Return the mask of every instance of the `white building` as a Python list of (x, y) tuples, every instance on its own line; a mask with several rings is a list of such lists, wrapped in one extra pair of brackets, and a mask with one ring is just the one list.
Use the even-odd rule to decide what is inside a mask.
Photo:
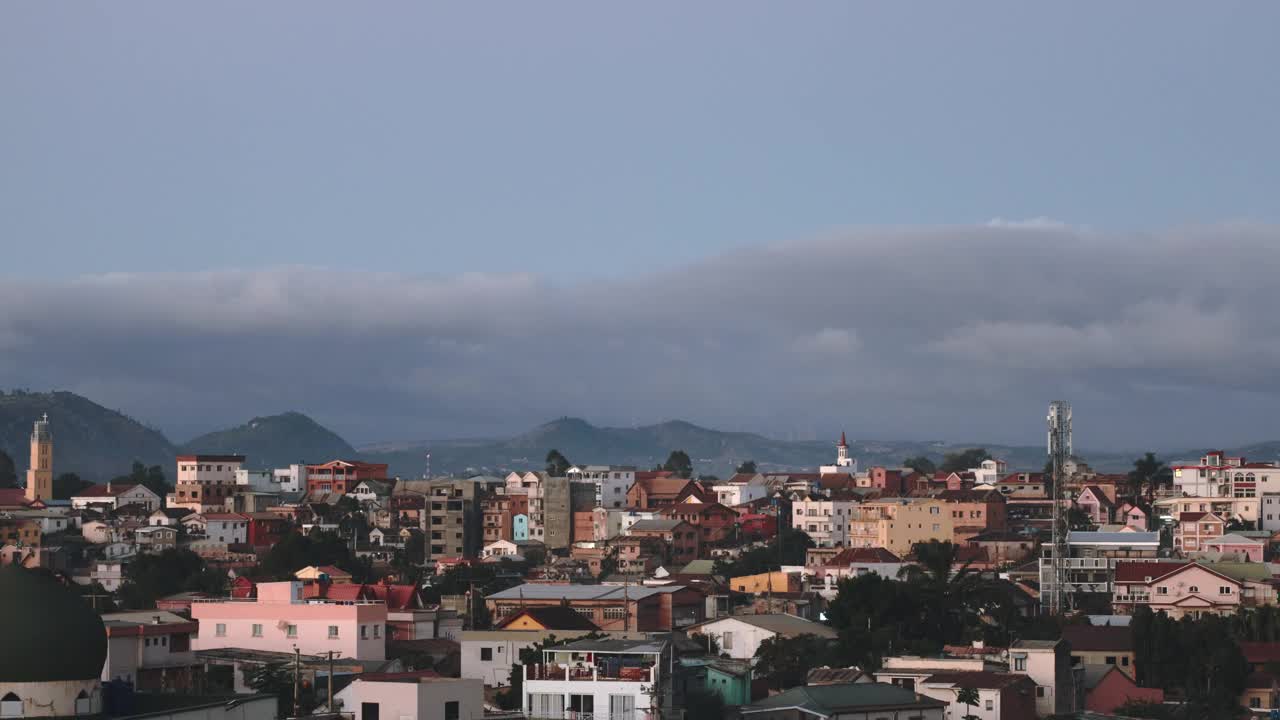
[(727, 507), (731, 507), (767, 497), (770, 492), (764, 475), (757, 474), (744, 482), (729, 482), (712, 485), (711, 490), (715, 493), (717, 502)]
[(253, 492), (277, 492), (279, 487), (271, 470), (252, 470), (240, 468), (236, 470), (234, 474), (236, 485)]
[(170, 612), (158, 610), (111, 613), (102, 616), (107, 635), (107, 659), (102, 668), (101, 681), (124, 680), (140, 690), (175, 689), (175, 680), (198, 666), (202, 671), (202, 663), (197, 662), (192, 647), (192, 641), (198, 630), (198, 624)]
[(115, 509), (130, 504), (142, 505), (153, 511), (159, 508), (162, 504), (160, 496), (142, 484), (123, 484), (109, 482), (105, 484), (97, 484), (83, 490), (71, 498), (72, 509), (84, 509), (95, 505), (106, 506)]
[(797, 499), (792, 502), (791, 526), (806, 533), (813, 541), (817, 547), (847, 547), (849, 543), (849, 526), (855, 502), (827, 499), (820, 496), (811, 496), (807, 499)]
[(1246, 458), (1226, 456), (1222, 451), (1211, 450), (1201, 457), (1198, 464), (1172, 464), (1174, 489), (1193, 497), (1222, 498), (1251, 498), (1270, 493), (1280, 493), (1280, 467), (1273, 463), (1247, 462)]
[(273, 469), (274, 481), (280, 492), (294, 493), (301, 492), (307, 485), (307, 466), (303, 464), (294, 464), (284, 468)]
[[(553, 636), (559, 639), (569, 639), (590, 633), (582, 630), (493, 630), (489, 631), (462, 630), (459, 637), (461, 656), (461, 677), (479, 680), (489, 687), (504, 687), (509, 685), (511, 666), (520, 662), (520, 653)], [(639, 633), (631, 633), (637, 639), (642, 639), (643, 635)], [(613, 633), (612, 635), (622, 637), (624, 633)]]
[(206, 524), (205, 535), (209, 540), (227, 544), (244, 544), (248, 542), (248, 520), (245, 516), (235, 513), (207, 513), (203, 515)]
[(750, 661), (765, 640), (776, 637), (791, 638), (807, 634), (830, 639), (838, 638), (838, 633), (828, 626), (788, 614), (761, 614), (755, 615), (729, 616), (705, 622), (686, 628), (686, 634), (699, 633), (715, 638), (723, 653), (734, 659)]
[(179, 455), (177, 459), (177, 484), (236, 485), (236, 473), (243, 465), (245, 457), (237, 455)]
[(371, 679), (358, 678), (334, 696), (336, 711), (355, 720), (397, 720), (407, 718), (418, 720), (481, 720), (484, 716), (484, 688), (481, 681), (463, 678), (424, 677), (422, 672), (374, 674)]
[(598, 541), (610, 539), (627, 534), (632, 525), (642, 520), (658, 519), (659, 515), (655, 511), (626, 509), (615, 509), (598, 507), (593, 510), (593, 539)]
[(565, 471), (571, 482), (590, 482), (596, 486), (596, 507), (623, 508), (627, 505), (627, 491), (635, 481), (635, 466), (587, 465), (583, 466), (572, 466)]
[(858, 464), (856, 459), (852, 458), (849, 454), (849, 448), (844, 433), (842, 432), (840, 441), (837, 446), (837, 459), (835, 465), (820, 466), (820, 474), (843, 474), (856, 475), (858, 472)]
[(1002, 460), (992, 458), (984, 461), (976, 468), (971, 468), (967, 472), (972, 473), (974, 477), (976, 485), (995, 485), (1008, 474), (1008, 470), (1007, 463)]
[(541, 662), (524, 665), (522, 709), (527, 718), (605, 717), (615, 720), (641, 720), (658, 717), (666, 686), (670, 681), (667, 672), (670, 651), (667, 643), (655, 640), (581, 640), (543, 650)]

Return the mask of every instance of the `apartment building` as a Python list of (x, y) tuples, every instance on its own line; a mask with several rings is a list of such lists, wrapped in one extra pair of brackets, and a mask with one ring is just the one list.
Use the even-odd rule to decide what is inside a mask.
[(665, 689), (670, 682), (667, 670), (671, 663), (668, 643), (657, 640), (630, 640), (599, 639), (575, 641), (542, 651), (541, 662), (523, 665), (523, 713), (530, 718), (579, 718), (606, 717), (612, 720), (640, 720), (661, 716), (663, 700), (669, 696)]
[(1199, 563), (1175, 562), (1137, 563), (1121, 562), (1116, 565), (1112, 605), (1114, 612), (1130, 614), (1139, 606), (1149, 607), (1153, 612), (1165, 612), (1172, 618), (1234, 614), (1242, 604), (1242, 583)]
[(908, 555), (915, 544), (932, 540), (949, 541), (954, 538), (954, 519), (946, 502), (933, 498), (892, 498), (863, 503), (853, 509), (853, 515), (849, 527), (849, 547), (880, 547), (900, 556)]
[(443, 557), (477, 557), (482, 545), (481, 515), (480, 510), (485, 495), (478, 484), (469, 480), (437, 478), (428, 480), (398, 481), (392, 495), (415, 495), (423, 498), (424, 505), (419, 518), (419, 526), (425, 535), (425, 557), (428, 562)]
[(811, 495), (804, 498), (794, 500), (791, 505), (791, 527), (805, 533), (813, 540), (815, 546), (827, 548), (850, 546), (849, 524), (855, 502), (848, 500), (836, 500), (819, 495)]
[(941, 491), (934, 498), (947, 503), (947, 511), (951, 515), (953, 530), (952, 541), (957, 544), (962, 544), (973, 537), (987, 532), (1004, 530), (1008, 527), (1005, 496), (996, 490), (961, 489)]
[[(1152, 563), (1158, 560), (1159, 532), (1072, 532), (1068, 533), (1068, 557), (1065, 564), (1067, 594), (1100, 594), (1110, 596), (1114, 589), (1113, 584), (1117, 562), (1127, 561)], [(1053, 547), (1045, 544), (1040, 561), (1040, 584), (1042, 597), (1056, 591), (1057, 582), (1053, 567)]]
[(192, 619), (200, 623), (195, 650), (234, 648), (290, 653), (296, 648), (306, 655), (321, 655), (333, 650), (340, 657), (361, 660), (384, 660), (387, 617), (387, 603), (376, 600), (351, 600), (335, 601), (303, 598), (303, 583), (297, 581), (258, 583), (256, 599), (195, 600), (191, 609)]
[(325, 463), (306, 466), (306, 488), (309, 495), (333, 494), (344, 495), (364, 480), (386, 480), (388, 475), (388, 465), (381, 463), (369, 463), (351, 460), (336, 459)]
[(166, 506), (172, 508), (186, 508), (195, 512), (218, 511), (225, 508), (227, 499), (245, 488), (237, 484), (236, 475), (246, 459), (241, 455), (194, 454), (177, 456), (177, 472), (174, 492), (167, 494)]
[(573, 466), (567, 469), (566, 475), (572, 483), (588, 483), (594, 488), (594, 497), (590, 504), (582, 507), (583, 511), (597, 507), (622, 508), (627, 506), (627, 491), (635, 481), (636, 468), (632, 466), (592, 465), (584, 466)]
[(1248, 462), (1246, 458), (1228, 456), (1219, 450), (1210, 450), (1195, 464), (1172, 464), (1174, 489), (1187, 496), (1213, 498), (1250, 498), (1272, 493), (1280, 493), (1280, 467), (1272, 463)]
[(196, 659), (191, 643), (198, 630), (198, 623), (160, 609), (133, 612), (108, 613), (101, 616), (107, 637), (107, 655), (101, 674), (101, 681), (124, 680), (140, 691), (177, 691), (196, 692), (199, 688), (204, 665)]

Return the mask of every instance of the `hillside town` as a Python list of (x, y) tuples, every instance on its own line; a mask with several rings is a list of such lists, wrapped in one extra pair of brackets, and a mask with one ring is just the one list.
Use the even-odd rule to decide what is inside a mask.
[(142, 468), (100, 485), (57, 475), (56, 417), (34, 419), (24, 486), (0, 491), (1, 717), (290, 717), (623, 720), (716, 716), (776, 720), (840, 717), (1011, 720), (1049, 718), (1262, 716), (1280, 709), (1280, 465), (1208, 450), (1200, 458), (1167, 466), (1148, 454), (1124, 474), (1100, 473), (1062, 450), (1042, 468), (1012, 468), (977, 447), (942, 459), (905, 458), (902, 467), (860, 467), (842, 434), (831, 463), (807, 472), (760, 472), (747, 460), (722, 477), (693, 476), (691, 458), (677, 448), (659, 468), (575, 463), (549, 448), (545, 467), (513, 471), (505, 476), (389, 478), (386, 465), (338, 458), (253, 470), (250, 458), (232, 454), (179, 454), (171, 468)]

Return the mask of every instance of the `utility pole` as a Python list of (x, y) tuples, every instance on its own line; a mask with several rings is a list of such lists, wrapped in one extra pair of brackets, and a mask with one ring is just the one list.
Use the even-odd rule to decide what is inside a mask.
[(293, 703), (294, 717), (301, 716), (300, 703), (300, 651), (295, 645), (294, 676), (294, 692)]
[(327, 682), (328, 698), (328, 709), (330, 714), (336, 714), (336, 709), (334, 706), (334, 664), (333, 651), (327, 651), (328, 661), (328, 678)]
[(1066, 466), (1072, 454), (1072, 409), (1069, 403), (1062, 401), (1050, 402), (1047, 419), (1048, 429), (1048, 452), (1051, 465), (1051, 476), (1054, 483), (1054, 494), (1051, 567), (1054, 585), (1053, 591), (1048, 594), (1048, 612), (1058, 616), (1066, 611), (1068, 595), (1066, 585), (1069, 550), (1069, 533), (1068, 514), (1071, 502), (1066, 480)]

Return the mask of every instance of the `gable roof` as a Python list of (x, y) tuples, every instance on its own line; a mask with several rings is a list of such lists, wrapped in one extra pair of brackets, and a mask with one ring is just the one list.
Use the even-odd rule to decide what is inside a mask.
[(1088, 492), (1101, 505), (1107, 507), (1114, 507), (1114, 503), (1097, 484), (1091, 484), (1082, 489), (1081, 494)]
[(870, 548), (848, 548), (838, 553), (826, 562), (825, 566), (841, 566), (859, 563), (901, 563), (902, 559), (887, 549), (880, 547)]
[[(74, 497), (81, 498), (106, 498), (115, 497), (125, 493), (140, 485), (133, 483), (109, 483), (107, 484), (95, 484), (76, 493)], [(148, 488), (147, 491), (154, 495)]]
[(1260, 540), (1245, 537), (1236, 533), (1229, 533), (1219, 537), (1203, 541), (1206, 544), (1258, 545), (1261, 546), (1265, 544)]
[(678, 519), (670, 518), (658, 519), (650, 519), (640, 520), (631, 525), (628, 532), (669, 532), (673, 530), (681, 524), (688, 524), (683, 521)]
[[(1161, 581), (1192, 568), (1199, 568), (1227, 581), (1234, 582), (1238, 581), (1210, 567), (1195, 562), (1183, 563), (1158, 562), (1154, 563), (1131, 563), (1122, 561), (1117, 563), (1115, 582), (1145, 582), (1145, 576), (1151, 576), (1151, 582)], [(1125, 577), (1134, 576), (1137, 580), (1121, 580), (1120, 565), (1135, 565), (1139, 568), (1126, 568)], [(1144, 574), (1141, 568), (1142, 565), (1151, 565), (1164, 566), (1158, 569), (1153, 568)], [(1151, 571), (1159, 571), (1159, 575)]]
[(511, 624), (521, 617), (528, 617), (549, 630), (599, 630), (598, 626), (585, 617), (566, 605), (557, 605), (525, 608), (504, 618), (498, 625), (496, 629), (503, 629)]
[(950, 685), (961, 687), (980, 689), (1001, 689), (1020, 684), (1034, 684), (1030, 677), (1023, 674), (1005, 673), (972, 670), (974, 671), (948, 671), (934, 673), (924, 679), (924, 683)]
[(707, 625), (726, 620), (736, 620), (784, 637), (795, 637), (807, 634), (825, 638), (833, 638), (838, 637), (838, 633), (828, 626), (789, 614), (776, 613), (772, 614), (746, 615), (735, 615), (723, 617), (701, 623), (695, 626)]

